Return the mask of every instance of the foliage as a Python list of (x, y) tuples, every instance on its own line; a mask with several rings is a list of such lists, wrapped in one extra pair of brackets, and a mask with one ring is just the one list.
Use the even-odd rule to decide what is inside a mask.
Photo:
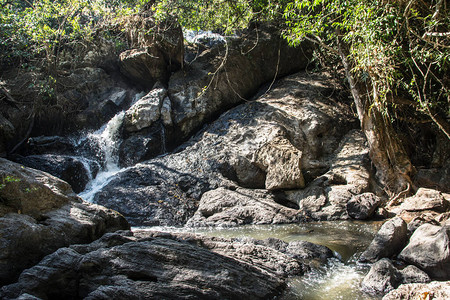
[(89, 46), (95, 36), (101, 33), (107, 37), (108, 29), (112, 27), (124, 17), (136, 12), (144, 2), (139, 0), (93, 0), (89, 1), (73, 0), (59, 0), (55, 1), (49, 0), (32, 1), (22, 0), (0, 0), (0, 63), (5, 64), (22, 64), (26, 67), (33, 58), (44, 59), (50, 68), (55, 68), (62, 50), (82, 44)]
[(4, 188), (5, 188), (7, 183), (18, 182), (22, 180), (19, 178), (13, 177), (15, 176), (8, 176), (10, 175), (7, 176), (2, 178), (2, 182), (0, 184), (0, 190)]

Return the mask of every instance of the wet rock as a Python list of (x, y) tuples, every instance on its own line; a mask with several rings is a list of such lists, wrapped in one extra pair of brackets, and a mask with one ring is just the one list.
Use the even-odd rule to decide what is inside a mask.
[(153, 232), (136, 232), (135, 237), (126, 232), (119, 234), (110, 234), (92, 244), (60, 249), (47, 257), (34, 267), (23, 272), (17, 283), (2, 288), (0, 296), (4, 299), (15, 298), (26, 293), (35, 297), (69, 298), (75, 295), (84, 298), (155, 298), (174, 299), (193, 297), (200, 299), (221, 298), (241, 298), (256, 299), (271, 298), (280, 294), (286, 286), (287, 275), (301, 275), (304, 267), (301, 261), (285, 253), (250, 239), (233, 239), (211, 238), (187, 234), (172, 234)]
[(346, 206), (348, 215), (352, 218), (362, 220), (370, 218), (374, 213), (376, 209), (382, 202), (379, 197), (372, 193), (362, 193), (364, 194), (355, 195), (348, 201)]
[(74, 154), (76, 148), (72, 139), (66, 137), (56, 136), (40, 136), (34, 137), (28, 139), (25, 149), (23, 150), (27, 155), (50, 154)]
[(249, 224), (277, 224), (298, 222), (300, 218), (298, 211), (279, 204), (274, 200), (274, 196), (262, 190), (251, 190), (243, 189), (229, 190), (224, 188), (221, 188), (204, 193), (201, 198), (198, 209), (192, 218), (187, 222), (187, 226), (235, 226)]
[[(84, 190), (88, 182), (95, 176), (99, 169), (99, 166), (81, 157), (50, 154), (46, 154), (42, 155), (32, 155), (16, 159), (16, 162), (20, 163), (28, 167), (47, 172), (69, 183), (74, 191), (74, 192), (79, 193)], [(91, 169), (93, 172), (91, 175)]]
[(363, 291), (370, 294), (382, 295), (391, 291), (395, 289), (400, 284), (401, 280), (401, 274), (395, 267), (390, 260), (386, 259), (382, 259), (373, 264), (368, 274), (364, 278), (361, 284)]
[(46, 173), (32, 169), (5, 160), (0, 158), (0, 174), (3, 184), (0, 190), (0, 241), (0, 285), (15, 281), (22, 270), (32, 266), (41, 260), (44, 256), (53, 252), (62, 247), (77, 243), (88, 243), (102, 236), (105, 232), (129, 228), (128, 224), (124, 218), (115, 212), (96, 205), (84, 202), (75, 195), (67, 183)]
[(362, 132), (357, 130), (349, 131), (342, 141), (340, 147), (337, 149), (334, 157), (330, 159), (328, 172), (312, 181), (305, 189), (288, 192), (288, 199), (293, 202), (298, 204), (303, 213), (316, 220), (325, 220), (348, 219), (347, 204), (354, 196), (366, 192), (369, 188), (369, 183), (370, 175), (368, 163), (368, 149), (365, 138)]
[(374, 262), (382, 258), (390, 258), (398, 254), (401, 250), (406, 245), (407, 239), (407, 226), (405, 222), (400, 217), (396, 217), (384, 223), (367, 249), (360, 255), (359, 261), (364, 262)]
[(161, 137), (159, 134), (147, 135), (142, 135), (133, 135), (124, 140), (120, 145), (119, 150), (119, 164), (122, 166), (132, 166), (140, 162), (155, 156), (162, 153)]
[(423, 284), (425, 283), (406, 284), (402, 285), (397, 289), (392, 291), (383, 297), (383, 300), (392, 300), (403, 299), (407, 300), (420, 299), (428, 299), (445, 300), (450, 298), (450, 281), (444, 282), (440, 282), (434, 281), (429, 283)]
[(423, 271), (412, 265), (408, 266), (402, 270), (398, 270), (389, 259), (384, 258), (373, 264), (369, 272), (362, 281), (362, 290), (370, 294), (377, 295), (383, 295), (395, 289), (401, 284), (418, 283), (426, 283), (431, 281), (428, 275)]
[(424, 224), (414, 231), (408, 244), (401, 252), (398, 257), (398, 258), (416, 266), (427, 272), (432, 278), (443, 280), (448, 280), (450, 276), (450, 228), (447, 226), (437, 226), (429, 224)]

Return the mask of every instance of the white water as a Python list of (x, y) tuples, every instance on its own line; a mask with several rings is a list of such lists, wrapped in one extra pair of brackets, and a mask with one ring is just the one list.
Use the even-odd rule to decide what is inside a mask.
[(84, 191), (79, 194), (80, 197), (87, 201), (92, 202), (95, 194), (111, 181), (116, 174), (120, 171), (118, 153), (119, 148), (121, 141), (119, 137), (119, 129), (122, 123), (125, 114), (124, 110), (114, 116), (109, 122), (96, 131), (87, 135), (87, 137), (83, 138), (79, 143), (87, 141), (87, 142), (99, 150), (98, 157), (102, 157), (104, 162), (103, 168), (94, 179), (90, 181)]

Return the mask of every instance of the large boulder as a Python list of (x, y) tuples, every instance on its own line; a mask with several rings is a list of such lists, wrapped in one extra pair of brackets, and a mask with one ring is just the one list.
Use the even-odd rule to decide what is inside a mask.
[(450, 227), (446, 226), (437, 226), (429, 224), (424, 224), (414, 231), (407, 246), (402, 250), (398, 257), (400, 259), (417, 266), (427, 272), (434, 279), (446, 280), (450, 279)]
[(11, 299), (21, 296), (47, 298), (58, 298), (71, 299), (75, 297), (91, 299), (105, 298), (112, 299), (134, 299), (151, 298), (176, 299), (193, 297), (197, 299), (229, 299), (233, 298), (262, 299), (272, 298), (280, 294), (286, 286), (287, 276), (303, 274), (305, 267), (302, 258), (293, 256), (287, 249), (273, 248), (272, 244), (283, 244), (284, 248), (290, 249), (290, 244), (282, 242), (270, 243), (248, 239), (227, 239), (197, 236), (190, 234), (172, 234), (153, 232), (138, 232), (133, 235), (129, 232), (109, 234), (89, 245), (77, 245), (61, 249), (43, 259), (39, 264), (23, 272), (17, 283), (3, 287), (0, 293), (1, 299)]
[(129, 228), (128, 224), (122, 216), (115, 212), (100, 206), (84, 202), (74, 194), (70, 186), (65, 182), (47, 173), (28, 168), (0, 158), (0, 176), (1, 180), (0, 193), (0, 285), (15, 281), (22, 270), (32, 266), (41, 260), (44, 256), (53, 252), (59, 248), (78, 243), (88, 243), (100, 237), (106, 232)]
[(424, 283), (404, 284), (389, 293), (382, 298), (384, 300), (395, 300), (399, 299), (410, 300), (422, 299), (445, 300), (450, 299), (450, 281), (442, 282), (435, 281), (428, 283)]
[(364, 262), (374, 262), (382, 258), (391, 258), (399, 253), (407, 243), (407, 226), (405, 221), (399, 217), (396, 217), (384, 223), (367, 249), (360, 255), (359, 261)]
[(211, 48), (204, 51), (183, 70), (175, 73), (171, 77), (169, 83), (169, 94), (172, 104), (174, 119), (174, 123), (181, 132), (177, 138), (182, 140), (188, 137), (210, 119), (254, 95), (262, 84), (272, 81), (274, 78), (291, 74), (305, 68), (311, 58), (313, 47), (306, 43), (296, 48), (290, 47), (282, 37), (279, 31), (272, 27), (262, 26), (258, 28), (253, 28), (238, 38), (229, 41), (224, 45)]
[(249, 224), (276, 224), (298, 222), (300, 218), (299, 211), (286, 207), (277, 203), (274, 196), (262, 190), (249, 190), (240, 188), (235, 190), (230, 190), (223, 188), (219, 188), (207, 192), (201, 197), (198, 209), (192, 218), (187, 222), (187, 226), (235, 226)]

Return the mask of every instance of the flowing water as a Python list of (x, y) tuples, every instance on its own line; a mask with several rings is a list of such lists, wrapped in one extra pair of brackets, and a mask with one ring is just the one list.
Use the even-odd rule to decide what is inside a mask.
[(360, 264), (356, 261), (359, 255), (370, 243), (381, 225), (381, 222), (330, 221), (324, 222), (282, 225), (252, 225), (233, 228), (210, 228), (206, 229), (159, 227), (141, 228), (137, 227), (132, 229), (140, 229), (173, 232), (190, 232), (212, 236), (231, 238), (248, 237), (257, 239), (276, 238), (289, 242), (297, 240), (303, 240), (326, 246), (336, 253), (339, 259), (330, 259), (326, 265), (314, 268), (303, 276), (295, 277), (290, 279), (287, 292), (279, 298), (283, 300), (304, 299), (315, 300), (324, 299), (378, 299), (360, 291), (360, 283), (371, 267), (367, 264)]
[(114, 116), (109, 122), (93, 133), (90, 133), (78, 142), (81, 143), (87, 143), (92, 149), (97, 149), (97, 154), (96, 152), (97, 159), (103, 161), (103, 167), (94, 179), (90, 181), (84, 191), (79, 194), (80, 197), (87, 201), (92, 202), (95, 194), (111, 181), (114, 176), (120, 171), (118, 155), (119, 147), (121, 141), (119, 137), (119, 129), (122, 123), (125, 114), (124, 110)]

